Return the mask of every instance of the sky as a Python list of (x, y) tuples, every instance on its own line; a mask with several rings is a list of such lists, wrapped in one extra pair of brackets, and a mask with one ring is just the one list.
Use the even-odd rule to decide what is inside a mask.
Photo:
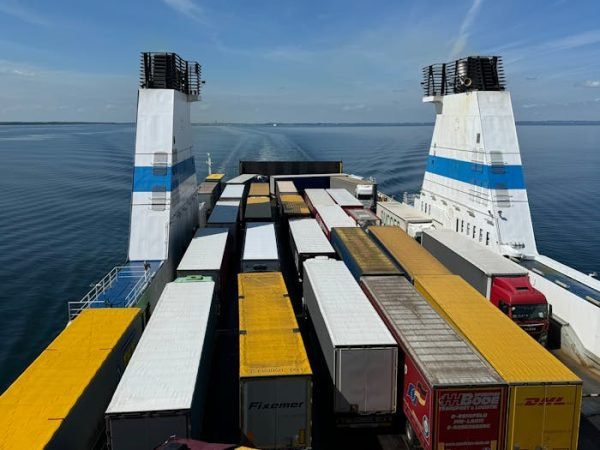
[(200, 61), (205, 81), (201, 102), (192, 106), (192, 119), (197, 122), (433, 122), (433, 107), (421, 103), (421, 69), (427, 65), (476, 54), (502, 56), (517, 120), (600, 120), (600, 0), (393, 0), (209, 0), (0, 0), (0, 121), (135, 121), (140, 51), (175, 51), (185, 59)]

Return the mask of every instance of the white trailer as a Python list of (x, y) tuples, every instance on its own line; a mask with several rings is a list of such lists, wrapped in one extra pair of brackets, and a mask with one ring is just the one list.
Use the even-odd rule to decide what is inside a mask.
[(402, 203), (394, 201), (377, 202), (376, 215), (381, 218), (383, 225), (399, 226), (403, 230), (413, 238), (421, 237), (422, 231), (433, 227), (432, 219), (412, 206)]
[(227, 181), (226, 184), (234, 184), (243, 185), (249, 182), (254, 180), (257, 176), (256, 174), (242, 174)]
[(335, 258), (336, 253), (324, 234), (317, 221), (312, 218), (304, 218), (300, 219), (293, 219), (289, 221), (290, 242), (298, 275), (301, 279), (303, 275), (303, 264), (305, 260), (318, 256), (325, 256)]
[(241, 272), (272, 272), (279, 271), (279, 259), (275, 229), (274, 223), (249, 223), (246, 229), (241, 267)]
[[(304, 302), (309, 314), (327, 366), (334, 388), (333, 410), (338, 416), (339, 421), (351, 421), (360, 416), (371, 415), (375, 421), (375, 415), (388, 415), (396, 412), (397, 384), (398, 350), (395, 340), (346, 266), (343, 262), (325, 258), (316, 258), (305, 261), (303, 286)], [(368, 422), (364, 416), (360, 422)]]
[(216, 322), (214, 294), (215, 284), (211, 281), (189, 281), (184, 277), (166, 286), (106, 411), (107, 440), (112, 450), (147, 450), (159, 445), (173, 435), (188, 438), (198, 438), (200, 433)]
[(342, 188), (333, 188), (331, 189), (327, 189), (326, 191), (333, 199), (336, 203), (343, 208), (364, 208), (363, 203), (354, 196), (348, 191)]
[(229, 228), (202, 228), (197, 230), (186, 251), (177, 269), (177, 276), (182, 277), (193, 275), (199, 275), (211, 277), (216, 284), (218, 292), (222, 289), (222, 285), (226, 280), (226, 268), (229, 262), (228, 251)]
[(275, 195), (278, 197), (283, 194), (298, 194), (297, 188), (296, 187), (293, 181), (283, 180), (281, 181), (276, 181), (275, 184), (276, 190)]
[(340, 176), (331, 177), (330, 184), (330, 188), (342, 188), (346, 190), (359, 200), (366, 207), (370, 209), (375, 209), (375, 206), (377, 198), (377, 184), (373, 181), (364, 179), (353, 175), (348, 176), (342, 175)]
[(318, 206), (315, 208), (316, 218), (325, 233), (329, 239), (332, 228), (339, 227), (356, 227), (357, 224), (338, 204), (328, 206)]
[(332, 206), (337, 204), (335, 202), (327, 192), (326, 189), (305, 189), (305, 199), (307, 204), (313, 213), (318, 206)]
[(226, 184), (226, 185), (219, 199), (220, 200), (240, 200), (244, 198), (246, 187), (246, 185), (242, 184)]

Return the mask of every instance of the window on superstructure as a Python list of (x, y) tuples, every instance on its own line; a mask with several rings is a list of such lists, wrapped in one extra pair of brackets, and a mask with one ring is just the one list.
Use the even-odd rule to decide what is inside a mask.
[(464, 220), (461, 220), (460, 231), (462, 234), (464, 231)]
[(467, 228), (466, 233), (468, 237), (470, 235), (470, 231), (471, 227), (470, 223), (467, 223)]
[(477, 226), (473, 225), (473, 229), (472, 238), (475, 239), (476, 235), (476, 227)]
[(489, 245), (490, 237), (490, 233), (488, 232), (486, 232), (486, 240), (485, 245), (487, 246)]
[(456, 232), (460, 231), (459, 230), (459, 220), (457, 217), (456, 222)]
[(481, 243), (483, 240), (483, 231), (480, 227), (479, 232), (479, 242)]

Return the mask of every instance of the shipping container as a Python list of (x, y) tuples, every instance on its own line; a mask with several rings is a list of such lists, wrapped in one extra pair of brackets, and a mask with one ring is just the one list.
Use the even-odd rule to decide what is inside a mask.
[(405, 232), (401, 228), (390, 226), (381, 226), (377, 227), (369, 227), (368, 230), (370, 235), (373, 239), (405, 272), (412, 282), (417, 275), (437, 275), (452, 274), (449, 270)]
[(272, 205), (270, 197), (266, 196), (255, 196), (253, 197), (247, 197), (244, 219), (246, 222), (251, 221), (267, 222), (272, 220)]
[(207, 224), (208, 217), (209, 213), (207, 204), (204, 202), (202, 202), (198, 204), (198, 227), (201, 228), (205, 227)]
[(312, 406), (312, 372), (305, 348), (281, 273), (275, 272), (238, 274), (240, 349), (239, 365), (240, 425), (243, 435), (250, 445), (261, 448), (307, 448), (311, 446)]
[(217, 295), (219, 296), (226, 284), (230, 259), (229, 232), (229, 228), (202, 228), (197, 230), (186, 251), (177, 269), (177, 276), (182, 277), (193, 275), (198, 275), (211, 277), (216, 285)]
[(267, 196), (267, 198), (270, 194), (269, 189), (269, 183), (264, 183), (254, 182), (250, 184), (250, 187), (248, 195), (249, 197), (258, 196)]
[(303, 298), (328, 369), (334, 392), (332, 402), (338, 423), (352, 423), (353, 419), (358, 423), (367, 423), (369, 418), (363, 416), (370, 415), (374, 422), (381, 420), (376, 415), (388, 415), (396, 412), (398, 354), (397, 345), (393, 337), (346, 266), (343, 262), (325, 258), (314, 258), (304, 261)]
[(199, 203), (204, 202), (206, 203), (209, 211), (213, 208), (220, 194), (219, 183), (217, 182), (204, 182), (199, 185), (198, 190), (198, 199)]
[(346, 213), (352, 218), (353, 218), (359, 227), (366, 229), (370, 226), (377, 226), (381, 225), (381, 221), (372, 211), (368, 209), (354, 208), (346, 209)]
[(353, 219), (345, 213), (345, 211), (338, 205), (333, 205), (329, 206), (318, 206), (315, 208), (316, 218), (328, 238), (330, 238), (331, 230), (336, 227), (355, 227), (357, 226)]
[(293, 181), (288, 181), (282, 180), (284, 181), (276, 181), (275, 184), (275, 195), (278, 197), (283, 194), (298, 194), (298, 191)]
[(413, 238), (417, 238), (421, 236), (422, 231), (433, 227), (433, 223), (431, 217), (421, 212), (417, 209), (409, 205), (395, 201), (390, 201), (386, 202), (377, 202), (376, 213), (382, 220), (383, 225), (395, 226), (399, 227)]
[(529, 279), (528, 270), (516, 263), (476, 242), (469, 237), (460, 234), (452, 230), (440, 230), (430, 229), (423, 232), (421, 240), (423, 247), (455, 274), (460, 276), (535, 339), (544, 345), (547, 340), (550, 321), (549, 305), (544, 294), (533, 287)]
[(332, 229), (330, 241), (333, 247), (350, 270), (357, 281), (363, 276), (372, 275), (399, 275), (402, 273), (385, 253), (373, 242), (362, 228), (356, 227), (339, 227)]
[(246, 229), (244, 245), (242, 257), (241, 268), (241, 272), (273, 272), (278, 271), (280, 267), (275, 226), (273, 223), (249, 223)]
[(377, 184), (372, 181), (353, 176), (337, 176), (331, 177), (330, 186), (332, 188), (342, 188), (346, 190), (359, 200), (367, 208), (375, 210), (377, 198)]
[(91, 449), (101, 439), (104, 428), (104, 412), (142, 333), (142, 316), (138, 308), (116, 308), (112, 309), (85, 309), (69, 324), (0, 397), (0, 449), (47, 449), (68, 450)]
[(307, 205), (313, 214), (318, 206), (331, 206), (336, 205), (335, 201), (330, 196), (325, 189), (306, 189), (304, 193)]
[(242, 184), (226, 184), (221, 195), (219, 200), (242, 200), (244, 197), (246, 189), (246, 185)]
[(173, 435), (188, 438), (198, 438), (201, 431), (216, 325), (216, 303), (214, 299), (215, 283), (208, 277), (192, 276), (180, 278), (166, 285), (139, 343), (106, 411), (107, 442), (112, 450), (146, 450), (156, 447)]
[(507, 387), (505, 382), (481, 355), (455, 331), (446, 322), (415, 289), (406, 278), (399, 276), (370, 276), (361, 278), (361, 286), (399, 344), (399, 363), (402, 382), (399, 386), (401, 403), (407, 423), (407, 438), (412, 444), (416, 440), (424, 450), (439, 450), (457, 448), (467, 448), (475, 450), (503, 449)]
[(280, 206), (280, 215), (286, 218), (295, 217), (310, 216), (310, 211), (308, 207), (304, 201), (303, 197), (298, 194), (283, 194), (279, 196), (278, 202)]
[(460, 277), (455, 275), (440, 275), (436, 276), (416, 276), (415, 286), (441, 316), (470, 342), (509, 385), (506, 448), (534, 449), (539, 448), (576, 450), (577, 446), (582, 395), (582, 383), (580, 379)]
[(345, 209), (348, 208), (365, 208), (361, 201), (345, 189), (341, 188), (331, 188), (326, 190), (326, 191), (333, 199), (338, 205)]
[(236, 184), (243, 185), (248, 183), (249, 182), (254, 180), (257, 176), (256, 174), (242, 174), (227, 181), (226, 184)]
[(312, 218), (302, 218), (298, 219), (293, 219), (289, 221), (290, 243), (297, 272), (301, 279), (303, 275), (303, 264), (305, 260), (318, 256), (323, 256), (335, 258), (336, 253), (323, 232), (316, 220)]

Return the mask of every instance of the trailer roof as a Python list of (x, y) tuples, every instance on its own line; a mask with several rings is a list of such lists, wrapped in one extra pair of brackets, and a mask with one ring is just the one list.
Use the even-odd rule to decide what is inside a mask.
[(247, 195), (252, 196), (268, 196), (270, 195), (269, 184), (267, 183), (262, 183), (254, 182), (250, 184), (249, 194)]
[(337, 204), (343, 207), (358, 207), (363, 208), (362, 202), (355, 197), (349, 192), (345, 189), (341, 188), (333, 188), (331, 189), (327, 189), (326, 191), (333, 199)]
[(315, 207), (318, 214), (326, 228), (330, 231), (332, 228), (339, 227), (356, 227), (357, 225), (355, 221), (349, 216), (345, 212), (339, 205), (334, 205), (324, 206), (320, 205)]
[(0, 448), (45, 448), (75, 406), (115, 347), (141, 311), (137, 308), (115, 308), (113, 309), (86, 309), (67, 326), (0, 397)]
[(270, 197), (266, 196), (256, 196), (252, 197), (248, 197), (246, 204), (245, 219), (261, 219), (266, 221), (272, 219), (271, 201)]
[(272, 223), (252, 223), (247, 225), (243, 253), (243, 260), (278, 260), (278, 256), (277, 243), (274, 224)]
[(106, 411), (107, 414), (189, 409), (192, 404), (199, 370), (205, 342), (211, 338), (207, 334), (211, 313), (215, 283), (211, 281), (186, 282), (173, 282), (166, 285), (140, 340)]
[(393, 226), (372, 226), (367, 229), (374, 240), (384, 248), (388, 253), (405, 271), (411, 279), (418, 275), (431, 275), (450, 274), (452, 273), (416, 241), (400, 228)]
[(206, 176), (205, 181), (217, 181), (219, 182), (224, 178), (225, 174), (219, 173), (214, 173)]
[(240, 377), (249, 377), (303, 375), (312, 374), (308, 358), (282, 275), (278, 272), (266, 272), (262, 273), (243, 273), (238, 275), (239, 317), (240, 341)]
[(237, 222), (239, 214), (240, 200), (230, 200), (228, 201), (217, 201), (209, 218), (208, 221), (209, 224), (232, 224)]
[(473, 345), (508, 383), (556, 383), (560, 382), (581, 383), (579, 378), (543, 347), (460, 277), (455, 275), (441, 275), (439, 276), (418, 276), (415, 280), (415, 286), (436, 310), (441, 315)]
[(394, 201), (389, 201), (387, 202), (377, 202), (377, 205), (387, 210), (398, 217), (407, 222), (414, 223), (427, 223), (432, 222), (432, 218), (426, 215), (415, 208), (409, 205), (402, 203)]
[(289, 221), (290, 232), (298, 253), (303, 254), (336, 254), (333, 248), (316, 220), (312, 218), (304, 218), (302, 219), (293, 219)]
[(332, 230), (332, 244), (341, 256), (342, 252), (341, 244), (345, 247), (349, 255), (360, 269), (361, 273), (365, 275), (399, 275), (402, 273), (385, 253), (373, 242), (362, 228), (354, 227), (337, 227)]
[(199, 228), (190, 243), (177, 269), (179, 271), (200, 271), (217, 271), (221, 268), (225, 252), (229, 231), (227, 228)]
[(424, 230), (423, 234), (441, 244), (462, 257), (485, 273), (488, 276), (523, 276), (528, 274), (527, 269), (475, 242), (469, 238), (458, 233), (452, 230), (432, 230)]
[(503, 380), (477, 351), (449, 325), (415, 289), (406, 278), (399, 276), (367, 276), (361, 278), (361, 282), (400, 345), (409, 353), (429, 381), (434, 385), (501, 384)]
[(302, 196), (298, 194), (282, 194), (279, 198), (281, 203), (284, 215), (289, 216), (295, 215), (298, 216), (310, 216), (310, 211), (304, 200)]
[(242, 174), (227, 181), (226, 184), (244, 184), (254, 179), (257, 175), (255, 174)]
[(304, 262), (305, 277), (310, 284), (316, 296), (316, 300), (333, 345), (337, 347), (354, 346), (396, 346), (395, 340), (344, 263), (344, 262), (331, 259), (313, 258)]
[(197, 192), (201, 194), (210, 194), (218, 187), (219, 183), (214, 181), (205, 181), (200, 184)]
[(315, 209), (318, 206), (326, 206), (335, 205), (336, 203), (327, 192), (326, 189), (305, 189), (305, 195)]
[(296, 193), (298, 192), (296, 187), (293, 181), (283, 180), (279, 181), (276, 181), (276, 184), (278, 193)]
[(240, 199), (244, 197), (245, 185), (243, 184), (227, 184), (224, 189), (220, 197), (222, 199)]

